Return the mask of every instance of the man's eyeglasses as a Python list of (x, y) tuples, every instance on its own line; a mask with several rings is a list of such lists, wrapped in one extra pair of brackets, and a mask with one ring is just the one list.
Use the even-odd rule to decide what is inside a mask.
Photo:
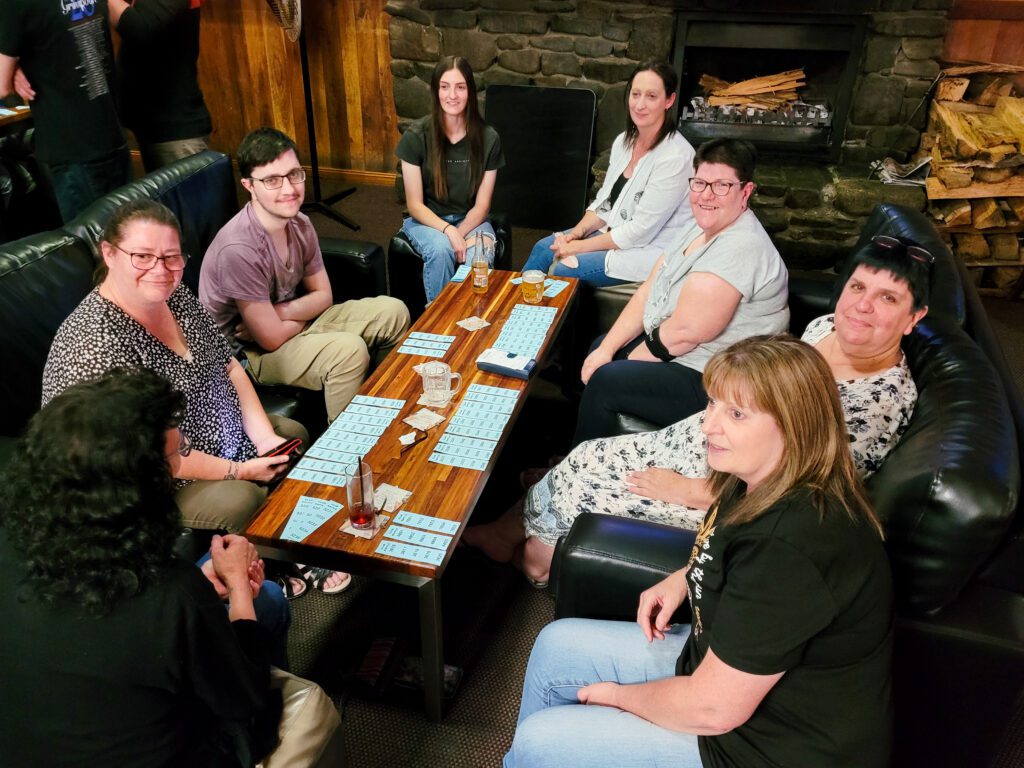
[(266, 189), (277, 189), (282, 187), (284, 179), (287, 178), (291, 184), (296, 185), (303, 183), (306, 178), (306, 173), (304, 169), (300, 168), (296, 168), (284, 175), (270, 175), (260, 178), (251, 176), (250, 179), (263, 183)]
[(188, 255), (184, 253), (174, 253), (158, 256), (154, 254), (142, 252), (132, 253), (115, 244), (111, 244), (115, 248), (125, 254), (129, 255), (132, 265), (139, 270), (146, 271), (150, 270), (156, 266), (157, 262), (162, 261), (167, 271), (178, 272), (184, 269), (188, 259)]
[(695, 193), (701, 193), (710, 186), (712, 193), (716, 196), (727, 196), (734, 186), (742, 187), (745, 182), (718, 181), (710, 182), (700, 179), (694, 177), (689, 179), (689, 189)]
[(915, 260), (928, 265), (932, 265), (935, 261), (935, 256), (922, 247), (914, 245), (908, 245), (904, 243), (897, 238), (885, 235), (879, 235), (872, 238), (872, 243), (886, 249), (904, 249), (908, 256)]

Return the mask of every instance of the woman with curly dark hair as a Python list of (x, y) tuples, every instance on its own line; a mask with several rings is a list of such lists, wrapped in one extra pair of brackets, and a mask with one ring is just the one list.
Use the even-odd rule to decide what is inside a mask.
[(267, 750), (256, 745), (262, 733), (274, 734), (272, 723), (280, 706), (271, 694), (270, 659), (275, 642), (268, 628), (257, 621), (254, 600), (261, 590), (262, 564), (253, 548), (242, 536), (215, 536), (206, 570), (176, 558), (173, 549), (181, 530), (169, 466), (181, 440), (176, 425), (185, 404), (182, 395), (156, 373), (115, 371), (69, 388), (34, 417), (0, 483), (0, 616), (0, 642), (5, 658), (0, 675), (0, 750), (6, 765), (244, 765)]

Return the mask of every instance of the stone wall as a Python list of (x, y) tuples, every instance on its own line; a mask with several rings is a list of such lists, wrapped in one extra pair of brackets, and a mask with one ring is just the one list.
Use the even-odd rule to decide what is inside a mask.
[[(475, 72), (482, 105), (486, 108), (486, 87), (493, 83), (590, 88), (597, 96), (598, 110), (595, 139), (594, 186), (601, 183), (611, 143), (625, 125), (625, 80), (639, 61), (650, 57), (671, 58), (675, 11), (700, 7), (696, 0), (433, 0), (391, 0), (384, 6), (389, 15), (394, 95), (400, 128), (429, 111), (432, 97), (428, 81), (439, 57), (456, 54), (468, 59)], [(937, 74), (951, 0), (876, 0), (868, 22), (868, 30), (839, 167), (764, 160), (758, 173), (759, 190), (753, 206), (792, 266), (815, 268), (829, 266), (848, 250), (873, 203), (887, 199), (924, 208), (924, 194), (916, 189), (888, 187), (866, 180), (868, 161), (891, 156), (902, 160), (917, 147), (927, 116), (927, 93)]]

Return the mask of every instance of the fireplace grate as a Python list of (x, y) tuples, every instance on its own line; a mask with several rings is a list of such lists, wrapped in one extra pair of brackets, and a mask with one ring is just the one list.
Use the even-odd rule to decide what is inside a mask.
[(678, 123), (679, 130), (686, 136), (703, 139), (725, 135), (752, 140), (777, 140), (807, 142), (827, 142), (831, 131), (833, 113), (826, 104), (792, 103), (783, 108), (773, 110), (740, 105), (710, 106), (704, 97), (693, 97), (689, 105), (682, 108)]

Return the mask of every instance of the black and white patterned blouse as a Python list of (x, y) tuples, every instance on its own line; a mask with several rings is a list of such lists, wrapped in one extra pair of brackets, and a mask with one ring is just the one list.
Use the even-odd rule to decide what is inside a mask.
[(74, 384), (96, 378), (113, 368), (148, 369), (167, 379), (186, 398), (186, 411), (179, 426), (196, 450), (233, 461), (245, 461), (257, 455), (255, 447), (244, 431), (238, 394), (227, 373), (227, 366), (232, 357), (230, 347), (193, 294), (180, 284), (166, 302), (182, 331), (189, 353), (187, 359), (171, 350), (119, 307), (93, 290), (61, 325), (52, 344), (44, 371), (42, 406)]
[[(582, 443), (526, 494), (523, 516), (527, 534), (553, 546), (561, 535), (567, 534), (578, 514), (595, 512), (634, 518), (696, 530), (706, 512), (641, 496), (629, 491), (626, 481), (630, 473), (652, 467), (671, 469), (686, 477), (706, 477), (709, 472), (706, 441), (701, 430), (703, 411), (657, 431), (592, 440)], [(855, 466), (864, 478), (876, 471), (907, 429), (917, 398), (917, 390), (904, 355), (897, 364), (876, 375), (837, 382)], [(834, 314), (812, 320), (801, 339), (814, 346), (834, 331)]]

